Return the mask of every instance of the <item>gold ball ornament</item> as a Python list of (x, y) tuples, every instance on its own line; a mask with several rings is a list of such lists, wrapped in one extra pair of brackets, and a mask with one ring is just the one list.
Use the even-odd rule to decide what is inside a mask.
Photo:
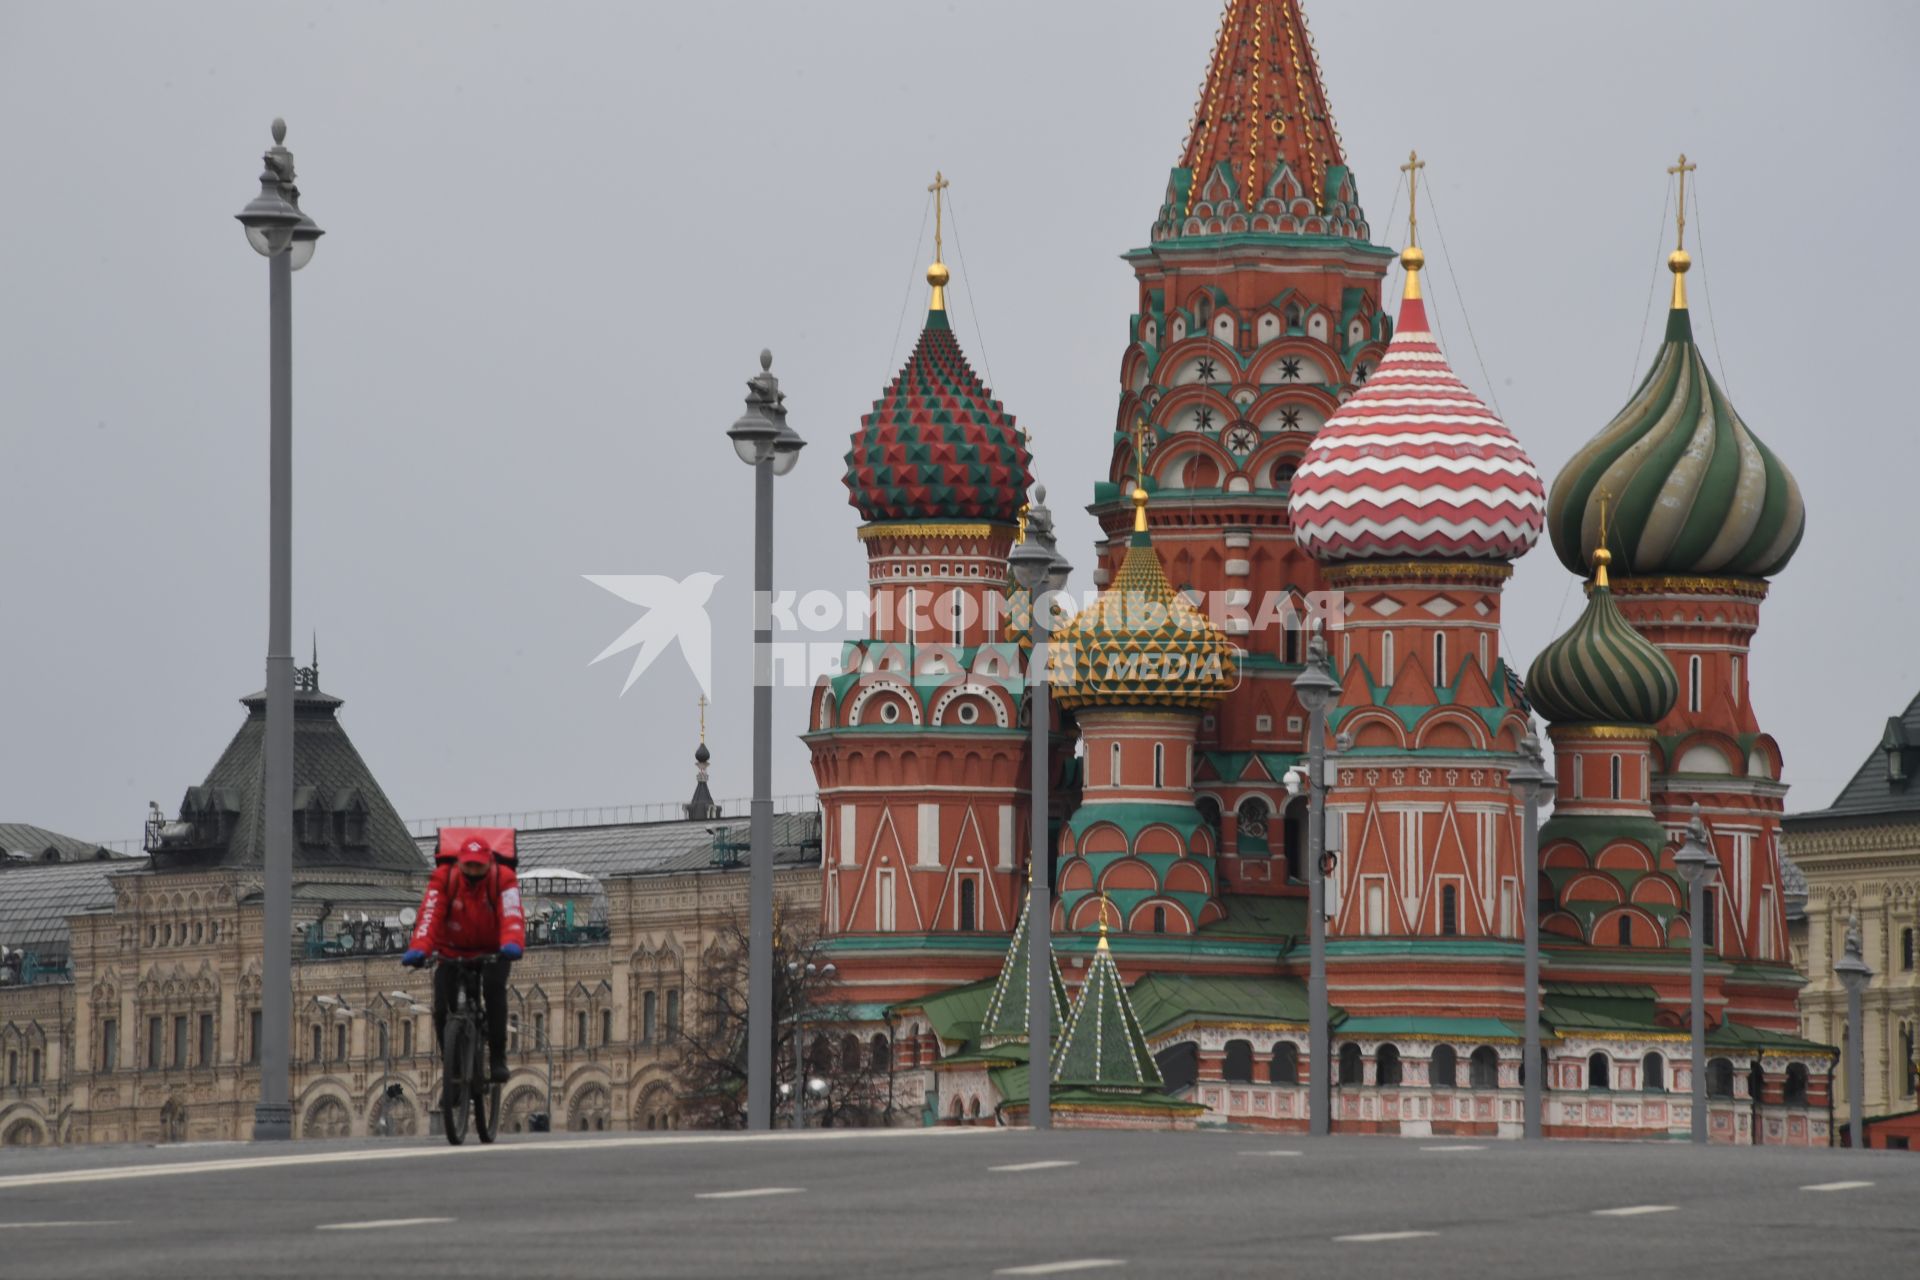
[(1668, 258), (1669, 270), (1676, 274), (1684, 274), (1690, 270), (1692, 263), (1690, 255), (1685, 250), (1675, 250)]
[(1404, 269), (1410, 272), (1420, 271), (1425, 266), (1425, 256), (1422, 250), (1417, 246), (1410, 245), (1403, 252), (1400, 258), (1400, 262)]
[(935, 287), (943, 287), (950, 281), (950, 271), (944, 263), (934, 262), (927, 270), (926, 277), (929, 284)]

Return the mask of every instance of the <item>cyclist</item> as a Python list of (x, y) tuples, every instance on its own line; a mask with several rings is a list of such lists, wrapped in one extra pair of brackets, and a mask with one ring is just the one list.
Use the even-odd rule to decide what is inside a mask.
[[(491, 1079), (497, 1083), (506, 1081), (507, 986), (511, 962), (522, 956), (525, 942), (524, 914), (515, 870), (499, 862), (485, 840), (470, 836), (461, 846), (455, 859), (437, 866), (429, 881), (403, 964), (418, 968), (432, 954), (453, 959), (471, 959), (499, 955), (500, 961), (486, 967), (482, 981)], [(436, 1042), (440, 1042), (459, 971), (456, 965), (441, 965), (434, 973), (433, 1020)]]

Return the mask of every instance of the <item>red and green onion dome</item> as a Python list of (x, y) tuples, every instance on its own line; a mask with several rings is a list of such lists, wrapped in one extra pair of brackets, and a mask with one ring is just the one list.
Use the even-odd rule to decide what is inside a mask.
[(1237, 685), (1239, 652), (1229, 637), (1169, 584), (1146, 528), (1147, 491), (1134, 489), (1135, 530), (1119, 570), (1101, 595), (1054, 635), (1049, 661), (1054, 700), (1068, 711), (1094, 707), (1172, 707), (1201, 710), (1214, 706)]
[(969, 365), (951, 329), (940, 292), (947, 278), (945, 267), (937, 263), (934, 306), (909, 360), (863, 421), (846, 456), (845, 484), (864, 521), (975, 520), (1014, 524), (1030, 482), (1030, 455), (1014, 422)]
[(1667, 656), (1629, 624), (1614, 602), (1607, 577), (1609, 553), (1602, 548), (1595, 553), (1595, 578), (1585, 610), (1569, 631), (1549, 644), (1537, 657), (1528, 674), (1525, 687), (1528, 702), (1553, 725), (1593, 724), (1654, 726), (1671, 710), (1678, 696), (1678, 678)]
[(1507, 427), (1452, 371), (1429, 326), (1419, 288), (1420, 250), (1410, 247), (1401, 258), (1407, 269), (1407, 293), (1392, 342), (1375, 372), (1322, 427), (1293, 477), (1288, 512), (1297, 543), (1321, 563), (1380, 560), (1513, 561), (1530, 549), (1541, 534), (1546, 496), (1540, 474)]
[(1708, 370), (1707, 362), (1694, 340), (1683, 287), (1688, 256), (1677, 250), (1668, 263), (1675, 274), (1675, 295), (1663, 347), (1632, 400), (1601, 433), (1574, 455), (1555, 481), (1548, 507), (1548, 530), (1560, 561), (1580, 573), (1599, 545), (1603, 519), (1618, 574), (1634, 577), (1689, 576), (1770, 577), (1786, 567), (1804, 535), (1806, 512), (1798, 483), (1774, 454), (1748, 429)]

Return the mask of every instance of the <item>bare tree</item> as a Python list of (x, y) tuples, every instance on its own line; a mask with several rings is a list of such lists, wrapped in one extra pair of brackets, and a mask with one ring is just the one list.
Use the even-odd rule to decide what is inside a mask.
[[(885, 1123), (889, 1096), (890, 1046), (874, 1027), (856, 1024), (837, 973), (829, 976), (816, 921), (784, 902), (776, 912), (773, 962), (775, 1123), (790, 1123), (795, 1077), (795, 1034), (806, 1052), (805, 1076), (824, 1083), (824, 1091), (808, 1094), (809, 1126), (846, 1127)], [(744, 1128), (747, 1114), (746, 1067), (748, 988), (748, 932), (744, 912), (735, 912), (717, 924), (714, 939), (698, 961), (697, 1002), (667, 1046), (674, 1056), (672, 1070), (684, 1117), (695, 1128)]]

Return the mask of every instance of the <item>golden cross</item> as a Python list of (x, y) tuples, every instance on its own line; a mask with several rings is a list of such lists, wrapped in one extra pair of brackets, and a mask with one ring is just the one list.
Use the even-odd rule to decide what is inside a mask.
[(706, 730), (706, 709), (708, 705), (708, 700), (703, 692), (698, 699), (700, 726), (700, 743), (704, 745)]
[(1145, 455), (1150, 437), (1150, 428), (1142, 416), (1136, 419), (1134, 435), (1136, 470), (1136, 485), (1144, 488)]
[(937, 171), (935, 180), (926, 189), (936, 197), (936, 246), (935, 261), (943, 261), (942, 236), (941, 194), (950, 186), (950, 182), (944, 179), (942, 172)]
[(1599, 507), (1599, 545), (1605, 548), (1607, 540), (1607, 525), (1608, 505), (1613, 496), (1609, 490), (1603, 486), (1597, 492)]
[(1416, 151), (1410, 150), (1408, 162), (1399, 167), (1401, 172), (1408, 174), (1409, 190), (1409, 243), (1417, 245), (1417, 183), (1419, 171), (1425, 168), (1427, 163), (1419, 159)]
[(1698, 168), (1697, 164), (1689, 163), (1683, 152), (1679, 157), (1677, 164), (1666, 169), (1669, 175), (1678, 175), (1679, 181), (1676, 250), (1684, 250), (1684, 232), (1686, 217), (1686, 175)]

